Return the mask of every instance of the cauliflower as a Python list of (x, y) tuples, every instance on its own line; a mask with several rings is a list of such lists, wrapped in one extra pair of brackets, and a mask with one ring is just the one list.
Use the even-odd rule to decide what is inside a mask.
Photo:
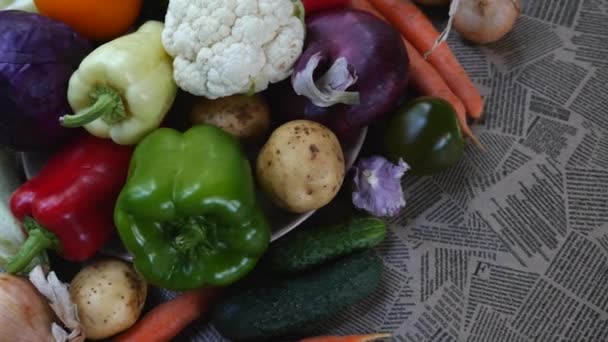
[(238, 94), (259, 92), (265, 90), (269, 84), (284, 80), (291, 75), (293, 65), (302, 52), (305, 35), (305, 26), (302, 18), (303, 10), (299, 0), (171, 0), (167, 11), (162, 38), (163, 47), (174, 59), (174, 79), (178, 86), (189, 93), (213, 99)]

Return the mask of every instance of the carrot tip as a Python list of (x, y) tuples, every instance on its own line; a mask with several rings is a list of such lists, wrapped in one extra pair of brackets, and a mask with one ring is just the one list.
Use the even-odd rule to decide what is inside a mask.
[(466, 135), (470, 138), (474, 145), (478, 148), (483, 152), (487, 152), (487, 150), (478, 138), (471, 132), (470, 133)]
[(480, 108), (476, 110), (472, 111), (468, 111), (468, 113), (469, 117), (473, 119), (475, 122), (482, 119), (484, 115), (483, 107), (483, 103)]
[(364, 338), (358, 341), (361, 342), (368, 342), (386, 338), (391, 337), (391, 334), (387, 333), (381, 333), (377, 334), (373, 334), (364, 336)]

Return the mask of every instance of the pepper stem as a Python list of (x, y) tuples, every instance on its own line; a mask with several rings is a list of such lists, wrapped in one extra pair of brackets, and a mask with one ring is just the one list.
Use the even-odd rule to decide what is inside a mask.
[(294, 5), (294, 11), (293, 16), (298, 17), (304, 24), (305, 22), (305, 9), (302, 1), (300, 0), (292, 0), (292, 1)]
[(61, 246), (57, 236), (47, 230), (30, 217), (26, 217), (23, 223), (28, 232), (28, 237), (17, 253), (9, 259), (6, 268), (7, 273), (11, 274), (15, 274), (21, 271), (27, 267), (33, 259), (46, 249), (51, 249), (57, 251), (61, 251)]
[(72, 115), (65, 115), (60, 118), (60, 122), (62, 126), (70, 128), (79, 127), (87, 124), (99, 118), (110, 125), (117, 123), (125, 119), (127, 115), (123, 101), (119, 93), (113, 89), (107, 86), (98, 86), (90, 95), (91, 100), (94, 101), (92, 105)]
[(203, 249), (209, 251), (213, 249), (213, 244), (210, 240), (213, 227), (201, 217), (189, 217), (177, 224), (178, 233), (174, 241), (175, 247), (179, 250), (186, 253), (196, 249)]

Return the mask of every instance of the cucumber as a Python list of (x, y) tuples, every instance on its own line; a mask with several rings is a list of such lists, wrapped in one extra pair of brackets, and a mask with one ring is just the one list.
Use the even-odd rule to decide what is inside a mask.
[(300, 332), (302, 327), (310, 327), (325, 320), (370, 295), (379, 284), (382, 272), (382, 261), (370, 251), (361, 253), (356, 253), (336, 260), (318, 269), (294, 277), (282, 279), (273, 284), (260, 287), (250, 288), (232, 294), (222, 299), (214, 306), (211, 316), (212, 323), (219, 333), (229, 339), (239, 341), (269, 340), (273, 338), (284, 336), (289, 333)]
[(385, 223), (380, 219), (373, 217), (355, 217), (345, 223), (333, 225), (329, 227), (317, 226), (295, 232), (278, 241), (270, 246), (265, 262), (272, 271), (283, 274), (292, 274), (313, 268), (335, 258), (359, 251), (371, 248), (379, 243), (384, 239), (386, 232)]

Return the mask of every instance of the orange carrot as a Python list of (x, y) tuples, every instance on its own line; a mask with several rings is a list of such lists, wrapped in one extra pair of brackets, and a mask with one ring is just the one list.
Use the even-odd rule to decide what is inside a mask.
[(392, 336), (389, 334), (372, 334), (370, 335), (362, 335), (340, 336), (322, 336), (309, 338), (298, 341), (300, 342), (367, 342), (385, 338)]
[(219, 289), (213, 288), (205, 288), (203, 289), (187, 292), (170, 301), (160, 304), (150, 311), (140, 320), (134, 325), (124, 332), (112, 339), (115, 342), (165, 342), (169, 341), (179, 334), (186, 326), (201, 316), (210, 306), (212, 302), (219, 294)]
[[(465, 107), (460, 100), (450, 89), (438, 73), (405, 38), (402, 37), (408, 53), (410, 67), (409, 72), (410, 81), (415, 88), (423, 95), (439, 97), (444, 99), (452, 104), (457, 114), (462, 131), (464, 135), (470, 137), (475, 141), (477, 140), (467, 123)], [(381, 19), (386, 20), (367, 0), (351, 0), (351, 7), (370, 13)]]
[[(415, 48), (421, 54), (431, 50), (439, 33), (430, 21), (418, 7), (409, 0), (369, 0), (372, 5), (390, 22), (394, 25)], [(483, 110), (483, 100), (479, 92), (448, 46), (443, 42), (431, 53), (427, 59), (435, 68), (449, 87), (461, 100), (470, 116), (474, 118), (480, 118)]]
[(427, 62), (424, 59), (416, 49), (404, 38), (403, 39), (409, 54), (410, 66), (410, 79), (414, 87), (419, 90), (422, 94), (442, 98), (449, 102), (455, 109), (463, 134), (472, 139), (477, 145), (481, 145), (470, 128), (467, 121), (466, 110), (460, 99), (453, 93), (435, 69)]

